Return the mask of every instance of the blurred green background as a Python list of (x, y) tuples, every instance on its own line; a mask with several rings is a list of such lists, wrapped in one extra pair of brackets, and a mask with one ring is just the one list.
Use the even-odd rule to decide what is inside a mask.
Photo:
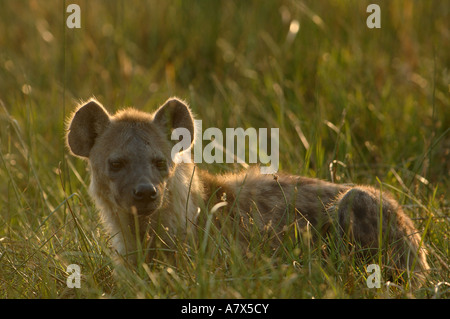
[[(400, 1), (380, 2), (382, 29), (369, 29), (366, 25), (368, 1), (204, 1), (4, 1), (1, 14), (0, 93), (7, 109), (20, 119), (27, 118), (43, 139), (53, 146), (61, 144), (63, 112), (70, 112), (78, 101), (95, 95), (105, 106), (113, 110), (128, 104), (151, 111), (169, 96), (176, 95), (187, 100), (206, 126), (227, 127), (280, 127), (282, 164), (295, 170), (306, 153), (295, 129), (297, 125), (318, 154), (325, 153), (328, 161), (335, 154), (339, 160), (348, 160), (371, 167), (375, 164), (410, 162), (417, 172), (438, 183), (449, 173), (449, 139), (447, 134), (435, 146), (438, 137), (449, 127), (449, 56), (448, 3), (444, 1)], [(81, 29), (68, 29), (64, 24), (69, 15), (64, 9), (71, 3), (78, 3), (81, 9)], [(337, 136), (331, 124), (349, 133), (359, 152), (353, 152), (337, 142)], [(326, 169), (320, 159), (313, 157), (317, 175), (326, 176)], [(425, 161), (422, 157), (432, 147), (432, 154)], [(320, 138), (320, 146), (313, 143)]]
[[(449, 62), (450, 54), (449, 1), (295, 1), (291, 0), (263, 1), (214, 0), (175, 1), (111, 1), (1, 0), (0, 16), (0, 236), (3, 252), (0, 282), (9, 296), (15, 296), (10, 283), (23, 279), (11, 266), (31, 259), (43, 252), (54, 254), (51, 247), (46, 246), (48, 235), (65, 226), (70, 215), (64, 205), (66, 197), (77, 192), (85, 206), (89, 205), (86, 194), (87, 175), (84, 162), (68, 157), (64, 142), (64, 121), (79, 101), (94, 96), (112, 112), (124, 106), (133, 106), (150, 112), (173, 95), (186, 99), (205, 128), (210, 127), (276, 127), (280, 128), (280, 164), (282, 170), (347, 183), (377, 183), (376, 177), (394, 188), (394, 194), (409, 211), (419, 229), (423, 229), (429, 217), (434, 218), (425, 238), (435, 249), (435, 267), (441, 269), (436, 278), (448, 273), (450, 143)], [(370, 29), (366, 26), (367, 6), (375, 2), (381, 7), (381, 29)], [(67, 5), (77, 3), (81, 9), (81, 29), (70, 29), (66, 27)], [(224, 164), (202, 166), (215, 172), (233, 170), (232, 166)], [(98, 224), (94, 211), (86, 221), (95, 229)], [(19, 246), (29, 253), (16, 257), (13, 252)], [(334, 159), (344, 164), (334, 164), (335, 171), (330, 173), (329, 165)], [(40, 233), (49, 223), (56, 223), (46, 232)], [(77, 239), (66, 235), (70, 241), (76, 245)], [(24, 291), (17, 296), (29, 296)]]

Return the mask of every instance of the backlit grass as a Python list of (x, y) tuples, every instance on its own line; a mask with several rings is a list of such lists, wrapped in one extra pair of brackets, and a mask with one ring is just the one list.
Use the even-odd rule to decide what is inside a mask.
[[(448, 1), (376, 1), (381, 7), (381, 29), (367, 29), (366, 22), (368, 1), (102, 1), (69, 1), (81, 5), (82, 29), (68, 29), (65, 25), (67, 1), (21, 1), (5, 0), (0, 15), (0, 297), (5, 298), (137, 298), (385, 298), (449, 298), (449, 204), (450, 142)], [(133, 106), (150, 112), (172, 95), (186, 99), (205, 127), (280, 128), (280, 170), (339, 182), (373, 184), (393, 193), (413, 220), (430, 252), (429, 260), (432, 270), (425, 285), (415, 290), (409, 284), (370, 289), (366, 285), (367, 272), (356, 260), (341, 256), (338, 242), (325, 247), (311, 243), (308, 232), (297, 233), (300, 244), (295, 245), (286, 237), (281, 248), (274, 252), (255, 235), (246, 250), (235, 244), (232, 232), (222, 232), (213, 226), (201, 228), (197, 242), (181, 243), (173, 258), (159, 252), (154, 261), (132, 270), (117, 270), (117, 279), (113, 277), (112, 254), (97, 213), (87, 194), (88, 176), (85, 163), (69, 156), (64, 144), (64, 120), (79, 101), (94, 96), (112, 112), (123, 106)], [(66, 267), (73, 262), (82, 267), (81, 289), (68, 289)], [(201, 168), (217, 173), (240, 168), (229, 164), (200, 164)]]

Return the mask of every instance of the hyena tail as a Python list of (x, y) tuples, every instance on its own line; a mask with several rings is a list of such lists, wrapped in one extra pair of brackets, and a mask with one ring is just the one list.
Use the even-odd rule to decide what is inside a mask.
[(358, 247), (358, 251), (370, 256), (374, 261), (380, 260), (391, 278), (404, 278), (405, 274), (414, 280), (423, 283), (430, 268), (427, 262), (425, 245), (418, 231), (414, 226), (410, 218), (405, 214), (400, 206), (390, 195), (369, 187), (354, 187), (340, 195), (333, 205), (338, 222), (341, 238), (346, 238), (352, 243), (352, 247)]

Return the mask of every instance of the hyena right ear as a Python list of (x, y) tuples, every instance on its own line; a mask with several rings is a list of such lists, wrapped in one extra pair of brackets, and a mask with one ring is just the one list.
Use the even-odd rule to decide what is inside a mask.
[[(169, 139), (171, 139), (172, 130), (179, 128), (186, 128), (190, 135), (189, 146), (194, 142), (194, 120), (191, 112), (187, 104), (177, 98), (169, 98), (155, 113), (154, 118), (154, 122), (166, 130)], [(178, 137), (181, 139), (182, 137)]]
[(110, 118), (108, 112), (96, 100), (92, 99), (77, 109), (77, 110), (69, 121), (67, 140), (67, 144), (74, 155), (82, 157), (89, 157), (90, 151), (94, 144), (97, 137), (106, 129), (110, 122)]

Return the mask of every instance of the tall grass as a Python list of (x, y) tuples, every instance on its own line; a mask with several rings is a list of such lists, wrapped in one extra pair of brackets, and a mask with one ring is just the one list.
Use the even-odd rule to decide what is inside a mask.
[[(380, 1), (382, 29), (368, 29), (365, 24), (368, 1), (138, 1), (70, 1), (81, 6), (82, 29), (66, 29), (64, 1), (13, 1), (3, 2), (0, 14), (0, 275), (0, 296), (7, 298), (97, 298), (101, 297), (198, 298), (355, 298), (406, 297), (449, 298), (449, 236), (448, 197), (450, 168), (449, 67), (448, 14), (450, 5), (445, 1)], [(284, 171), (332, 180), (338, 183), (368, 183), (392, 192), (413, 220), (430, 252), (429, 259), (432, 270), (423, 287), (384, 285), (379, 289), (367, 289), (365, 265), (341, 255), (338, 241), (322, 238), (329, 246), (310, 242), (315, 229), (291, 229), (294, 236), (278, 239), (284, 244), (275, 252), (256, 230), (248, 229), (253, 236), (246, 247), (236, 244), (233, 220), (225, 229), (216, 228), (207, 215), (196, 241), (181, 242), (175, 252), (157, 252), (154, 260), (135, 269), (118, 269), (114, 278), (109, 238), (103, 231), (96, 211), (87, 195), (88, 176), (85, 163), (69, 156), (64, 146), (64, 120), (78, 101), (96, 96), (111, 112), (129, 104), (150, 112), (172, 94), (186, 99), (205, 127), (278, 127), (280, 131), (280, 168)], [(66, 286), (67, 266), (74, 263), (80, 265), (82, 274), (81, 289), (71, 289)], [(234, 170), (235, 166), (201, 164), (200, 168), (216, 172)], [(203, 211), (214, 212), (214, 203), (209, 203)]]

